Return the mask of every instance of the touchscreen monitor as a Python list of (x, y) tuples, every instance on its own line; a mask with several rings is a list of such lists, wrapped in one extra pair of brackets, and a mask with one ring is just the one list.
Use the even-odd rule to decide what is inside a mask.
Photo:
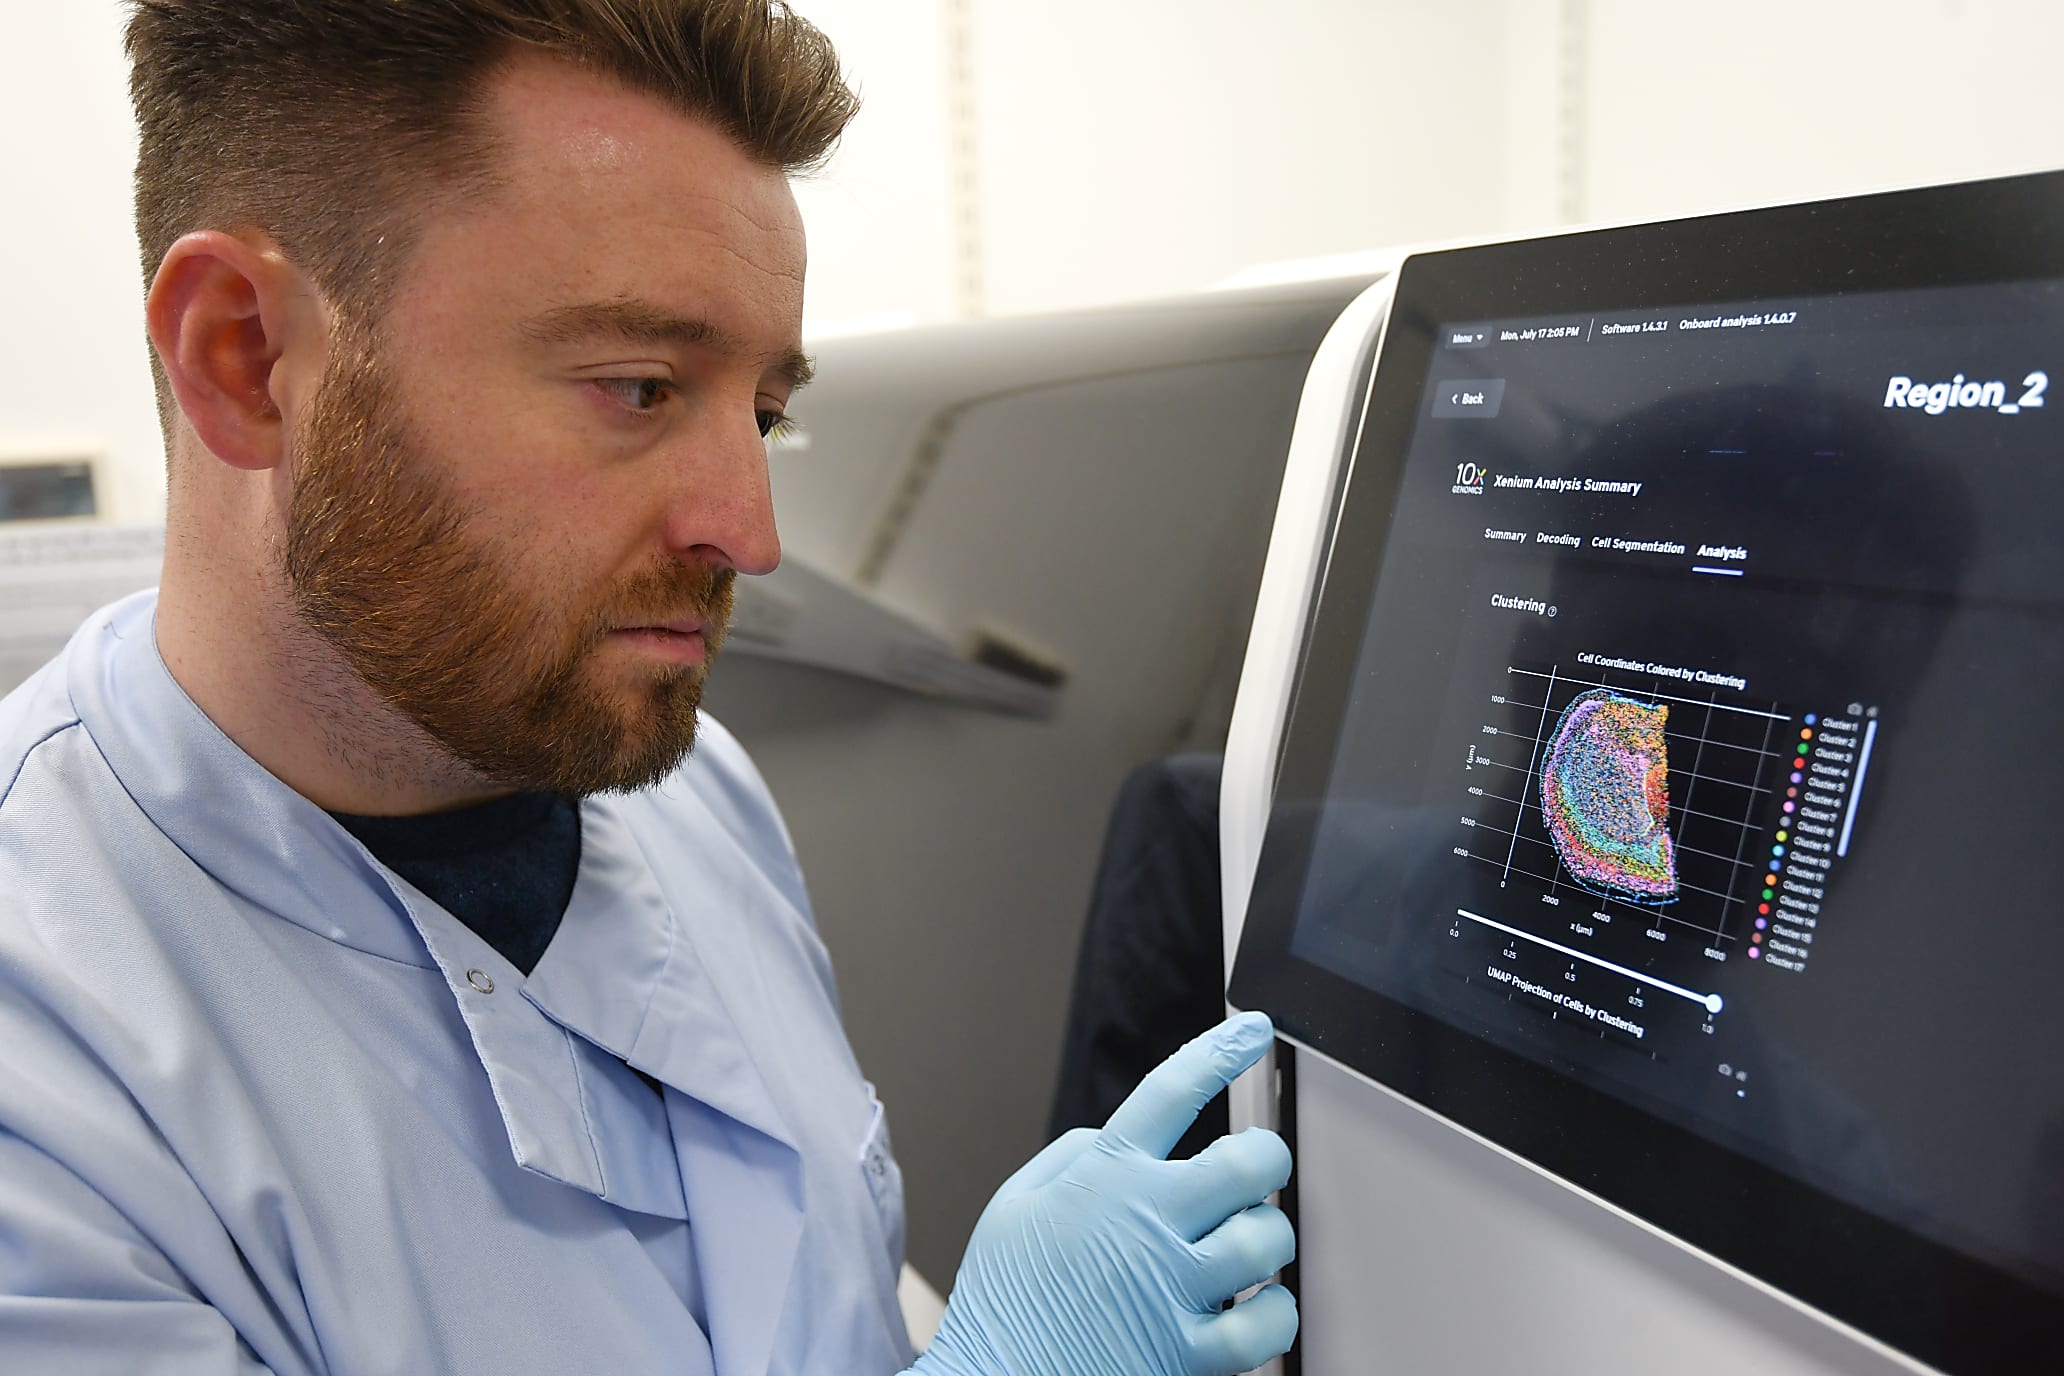
[(1230, 996), (1275, 1014), (1288, 1036), (1919, 1360), (1952, 1372), (2064, 1370), (2064, 903), (2064, 831), (2050, 787), (2064, 766), (2064, 390), (2064, 251), (2064, 176), (2041, 176), (1419, 255), (1405, 263), (1344, 484)]

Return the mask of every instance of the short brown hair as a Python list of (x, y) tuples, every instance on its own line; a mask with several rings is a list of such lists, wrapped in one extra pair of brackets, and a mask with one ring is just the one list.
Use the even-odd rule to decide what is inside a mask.
[[(201, 228), (264, 230), (346, 314), (370, 325), (384, 309), (394, 276), (416, 241), (425, 211), (446, 198), (493, 185), (492, 143), (479, 118), (486, 76), (508, 57), (524, 50), (556, 56), (656, 96), (721, 129), (758, 160), (793, 174), (826, 158), (858, 106), (829, 40), (780, 0), (136, 0), (127, 30), (132, 96), (140, 129), (135, 211), (146, 282), (179, 236)], [(172, 405), (161, 368), (158, 377), (161, 418), (171, 434)]]

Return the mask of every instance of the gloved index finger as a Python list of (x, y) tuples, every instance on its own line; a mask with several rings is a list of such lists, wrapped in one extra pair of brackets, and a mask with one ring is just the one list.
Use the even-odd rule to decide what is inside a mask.
[(1240, 1013), (1185, 1045), (1147, 1075), (1110, 1118), (1101, 1133), (1107, 1141), (1123, 1144), (1164, 1159), (1204, 1108), (1215, 1097), (1261, 1058), (1273, 1042), (1273, 1025), (1264, 1013)]

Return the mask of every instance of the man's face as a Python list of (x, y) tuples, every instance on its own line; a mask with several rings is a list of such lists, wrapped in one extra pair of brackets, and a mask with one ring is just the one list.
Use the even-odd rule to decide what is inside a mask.
[(560, 64), (526, 59), (494, 82), (489, 116), (502, 139), (500, 189), (479, 205), (432, 221), (376, 332), (340, 321), (323, 383), (299, 429), (285, 556), (297, 611), (374, 691), (487, 781), (577, 793), (642, 787), (669, 772), (691, 747), (702, 683), (729, 616), (734, 573), (767, 573), (779, 560), (761, 431), (783, 414), (800, 373), (803, 231), (785, 180), (700, 123)]

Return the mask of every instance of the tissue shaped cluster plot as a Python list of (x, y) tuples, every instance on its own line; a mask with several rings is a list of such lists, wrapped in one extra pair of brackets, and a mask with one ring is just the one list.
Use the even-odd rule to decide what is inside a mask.
[(1668, 808), (1665, 726), (1668, 706), (1641, 702), (1602, 689), (1583, 692), (1568, 705), (1556, 727), (1540, 775), (1542, 810), (1552, 842), (1568, 872), (1586, 888), (1637, 903), (1662, 904), (1676, 900), (1678, 888), (1674, 848), (1666, 827)]

